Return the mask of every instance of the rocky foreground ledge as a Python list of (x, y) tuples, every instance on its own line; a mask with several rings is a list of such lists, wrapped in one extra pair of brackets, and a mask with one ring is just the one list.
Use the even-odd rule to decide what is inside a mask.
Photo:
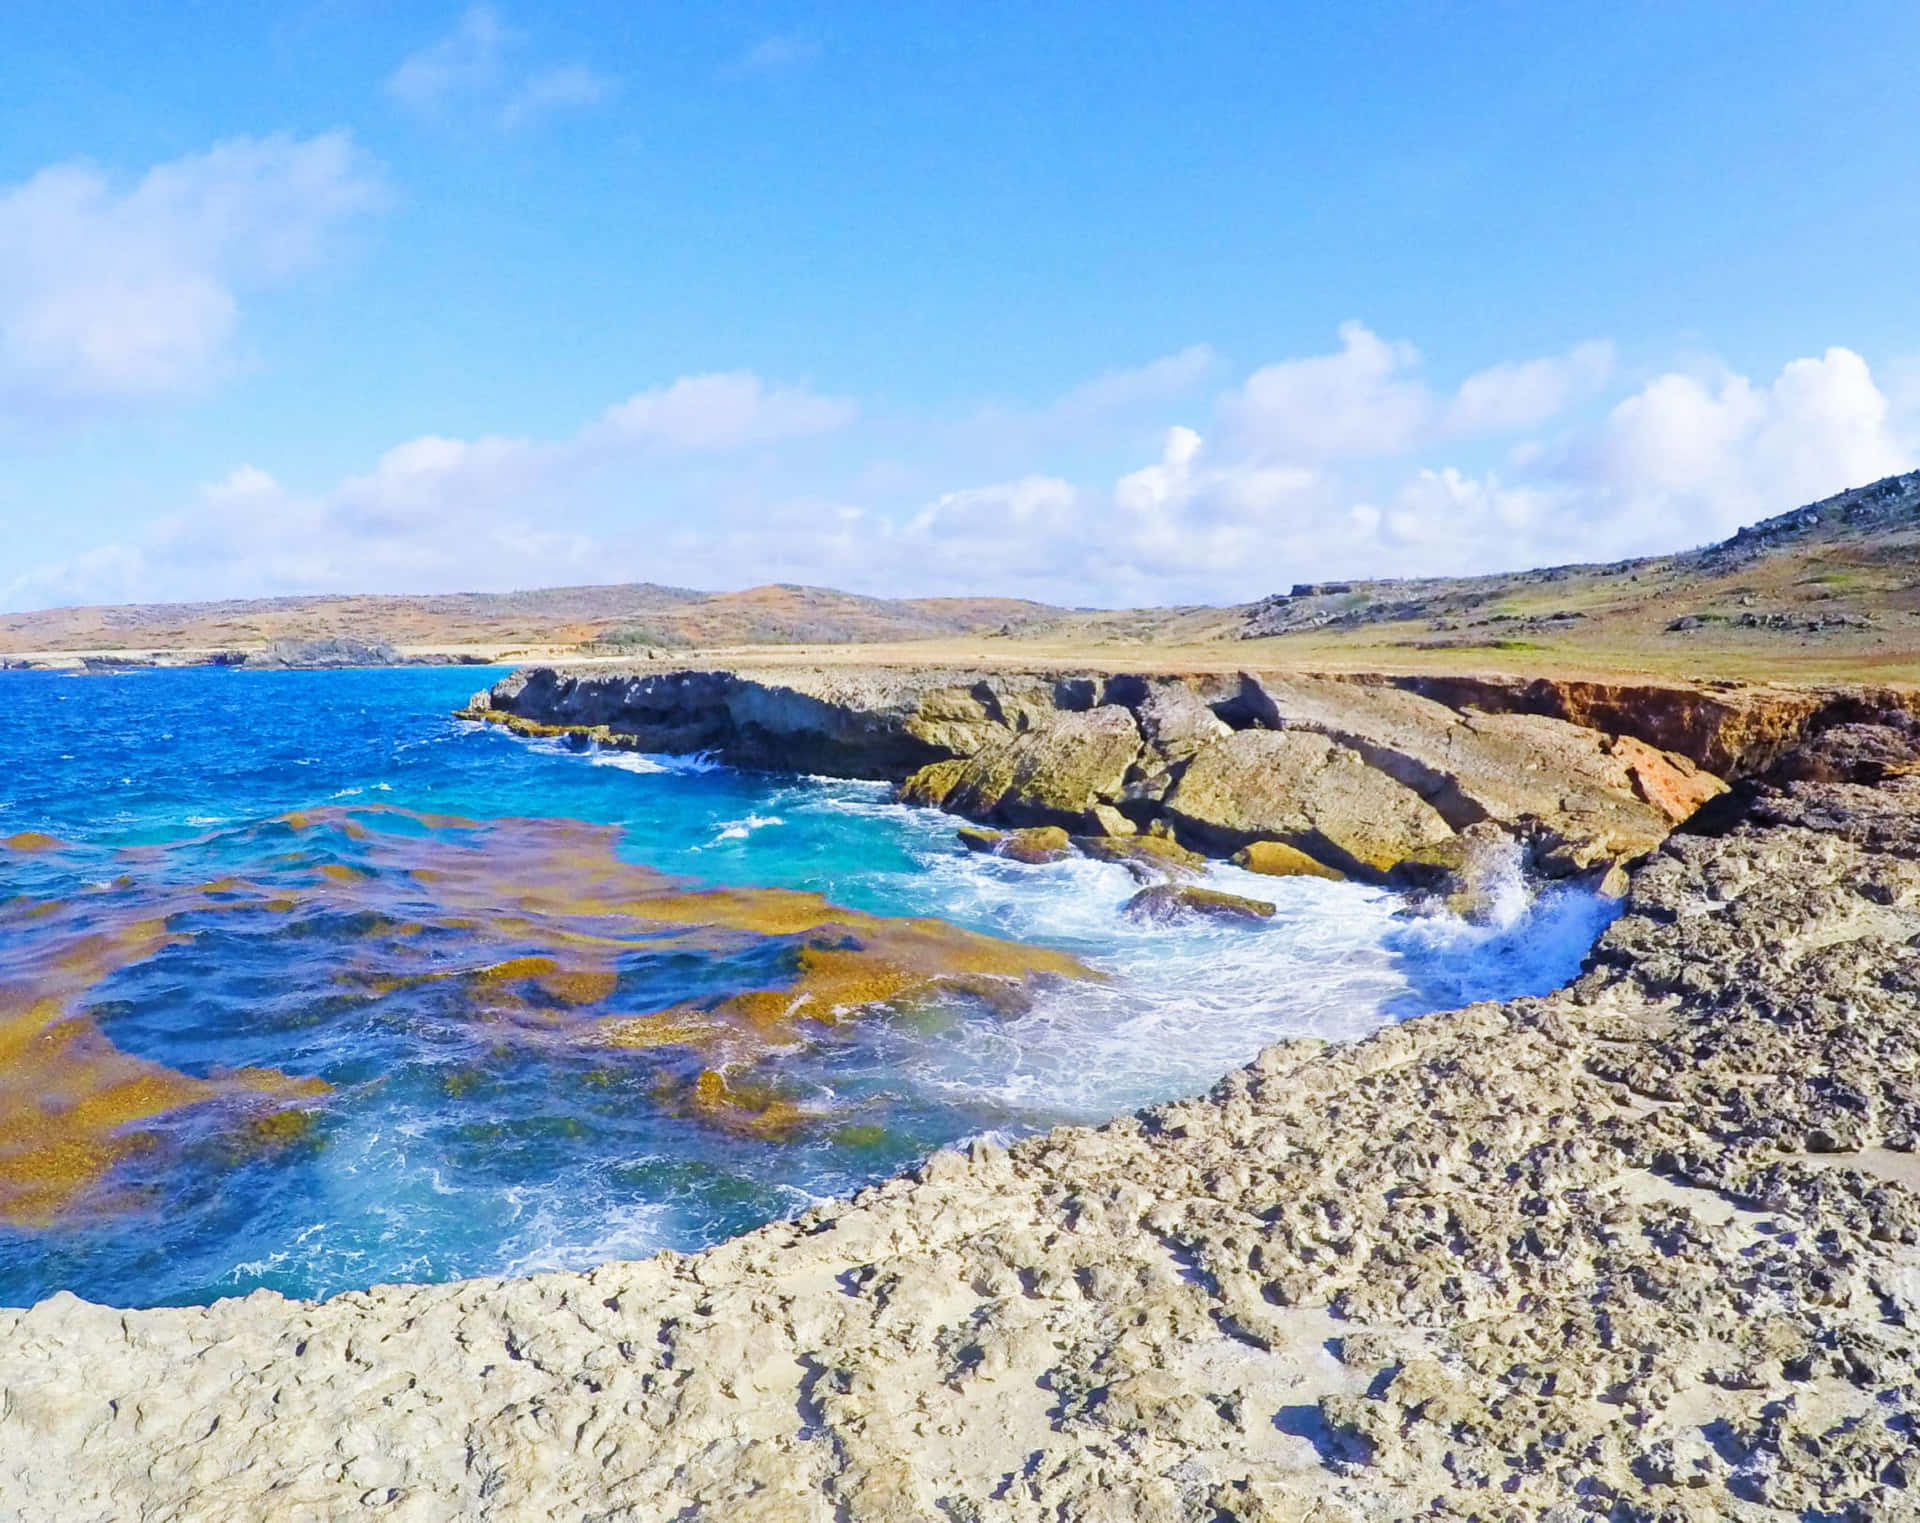
[(59, 1520), (332, 1518), (357, 1509), (395, 1519), (1313, 1519), (1894, 1519), (1920, 1515), (1920, 755), (1912, 720), (1893, 712), (1873, 724), (1832, 724), (1720, 799), (1633, 871), (1623, 910), (1566, 991), (1412, 1020), (1351, 1046), (1281, 1043), (1200, 1098), (998, 1149), (939, 1154), (918, 1173), (702, 1253), (517, 1280), (376, 1289), (312, 1306), (263, 1293), (204, 1309), (121, 1312), (64, 1296), (0, 1318), (0, 1515)]

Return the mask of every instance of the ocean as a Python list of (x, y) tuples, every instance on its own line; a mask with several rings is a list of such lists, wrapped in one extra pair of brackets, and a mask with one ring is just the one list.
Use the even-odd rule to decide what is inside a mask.
[(893, 1174), (956, 1141), (1014, 1138), (1196, 1092), (1282, 1037), (1350, 1038), (1423, 1011), (1554, 988), (1571, 976), (1613, 910), (1584, 891), (1512, 892), (1495, 926), (1411, 914), (1396, 895), (1356, 885), (1210, 869), (1210, 885), (1275, 903), (1271, 922), (1140, 925), (1120, 911), (1137, 886), (1121, 866), (1082, 859), (1031, 867), (965, 852), (950, 817), (893, 803), (884, 784), (748, 774), (705, 762), (529, 741), (449, 716), (493, 671), (433, 669), (275, 673), (217, 669), (0, 674), (0, 1305), (25, 1305), (61, 1289), (122, 1306), (198, 1303), (263, 1287), (308, 1298), (384, 1282), (530, 1272), (703, 1246)]

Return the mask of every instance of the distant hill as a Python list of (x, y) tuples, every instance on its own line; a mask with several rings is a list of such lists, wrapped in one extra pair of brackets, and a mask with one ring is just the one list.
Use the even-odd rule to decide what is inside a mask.
[(1466, 578), (1382, 580), (1305, 584), (1248, 606), (1235, 633), (1244, 641), (1306, 637), (1319, 644), (1440, 650), (1600, 652), (1613, 657), (1642, 651), (1660, 667), (1686, 663), (1691, 652), (1786, 656), (1851, 652), (1879, 666), (1911, 662), (1920, 648), (1920, 475), (1919, 471), (1871, 484), (1757, 523), (1714, 545), (1666, 556)]
[(0, 659), (74, 660), (84, 651), (106, 667), (116, 651), (204, 661), (224, 652), (270, 663), (301, 642), (379, 647), (458, 660), (627, 656), (748, 647), (803, 650), (810, 661), (859, 648), (907, 646), (902, 659), (1049, 660), (1099, 656), (1180, 664), (1262, 663), (1395, 670), (1507, 669), (1628, 671), (1698, 676), (1824, 678), (1853, 675), (1920, 680), (1920, 471), (1877, 482), (1757, 523), (1716, 544), (1667, 556), (1472, 577), (1306, 583), (1250, 604), (1119, 610), (1070, 609), (1006, 598), (881, 599), (785, 583), (720, 594), (652, 584), (426, 596), (315, 596), (227, 602), (60, 609), (0, 616)]
[(601, 648), (609, 652), (750, 644), (864, 643), (930, 639), (1021, 628), (1068, 611), (1013, 598), (880, 600), (826, 589), (779, 585), (716, 594), (649, 583), (447, 595), (322, 595), (199, 603), (74, 607), (0, 616), (0, 654), (118, 650), (187, 651), (252, 651), (286, 640), (345, 640), (398, 647)]

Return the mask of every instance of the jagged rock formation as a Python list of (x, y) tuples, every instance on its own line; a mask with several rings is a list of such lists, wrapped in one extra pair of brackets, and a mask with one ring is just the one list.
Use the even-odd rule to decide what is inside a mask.
[(245, 663), (248, 667), (268, 669), (328, 669), (362, 667), (389, 667), (406, 664), (394, 646), (384, 641), (370, 642), (348, 638), (274, 639), (263, 651), (247, 656)]
[(1849, 719), (1913, 710), (1920, 699), (1913, 690), (1868, 684), (1797, 687), (1780, 684), (1757, 686), (1732, 683), (1678, 684), (1587, 679), (1460, 676), (1358, 679), (1398, 687), (1455, 708), (1551, 717), (1610, 734), (1624, 735), (1688, 758), (1706, 770), (1729, 779), (1760, 773), (1808, 736)]
[(1912, 1518), (1920, 1482), (1920, 753), (1908, 720), (1838, 725), (1710, 806), (1636, 871), (1621, 916), (1565, 992), (1416, 1019), (1349, 1046), (1285, 1042), (1199, 1098), (1110, 1124), (933, 1158), (920, 1172), (701, 1254), (521, 1280), (380, 1289), (305, 1306), (264, 1293), (203, 1309), (124, 1313), (63, 1297), (0, 1317), (0, 1511), (27, 1520), (305, 1518), (364, 1508), (395, 1519), (1223, 1519), (1331, 1523), (1400, 1518), (1739, 1520)]
[(652, 751), (711, 751), (736, 764), (901, 780), (903, 798), (999, 826), (1061, 828), (1083, 836), (1163, 831), (1190, 848), (1225, 855), (1262, 843), (1282, 844), (1337, 872), (1374, 880), (1468, 827), (1489, 822), (1525, 846), (1536, 869), (1561, 876), (1629, 860), (1650, 850), (1723, 784), (1679, 753), (1540, 713), (1492, 712), (1376, 681), (1265, 675), (1170, 677), (872, 669), (762, 673), (533, 668), (504, 679), (465, 712), (535, 733), (568, 733)]

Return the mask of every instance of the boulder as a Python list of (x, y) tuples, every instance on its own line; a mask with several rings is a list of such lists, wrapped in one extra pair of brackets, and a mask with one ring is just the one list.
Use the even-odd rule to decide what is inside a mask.
[(1193, 688), (1180, 679), (1158, 679), (1146, 683), (1146, 692), (1134, 708), (1140, 731), (1148, 746), (1167, 762), (1175, 763), (1189, 759), (1205, 745), (1232, 732)]
[(1260, 840), (1250, 843), (1233, 856), (1234, 863), (1249, 871), (1272, 876), (1307, 876), (1333, 880), (1343, 880), (1345, 875), (1295, 847), (1279, 841)]
[(1234, 850), (1260, 840), (1281, 841), (1349, 875), (1375, 879), (1406, 856), (1453, 834), (1445, 819), (1412, 789), (1369, 766), (1357, 752), (1322, 735), (1303, 731), (1243, 730), (1209, 743), (1193, 758), (1165, 804), (1182, 837), (1216, 850)]
[(1500, 827), (1488, 821), (1469, 826), (1451, 838), (1420, 849), (1394, 866), (1387, 875), (1388, 885), (1414, 894), (1420, 907), (1441, 908), (1477, 924), (1494, 921), (1516, 876), (1520, 859), (1520, 845)]
[(1117, 808), (1108, 804), (1095, 804), (1089, 811), (1091, 823), (1099, 835), (1107, 837), (1128, 837), (1137, 833), (1137, 825)]
[(1011, 832), (1000, 843), (998, 854), (1011, 860), (1029, 864), (1038, 864), (1062, 860), (1073, 855), (1067, 831), (1057, 826), (1027, 828)]
[(1203, 870), (1207, 861), (1204, 857), (1181, 846), (1169, 837), (1153, 834), (1139, 834), (1131, 837), (1080, 837), (1074, 842), (1086, 856), (1123, 865), (1140, 881), (1158, 881), (1173, 877), (1190, 877)]
[(1082, 712), (1057, 714), (1044, 726), (994, 742), (968, 760), (942, 801), (942, 806), (955, 813), (1016, 826), (1055, 824), (1083, 828), (1092, 822), (1094, 805), (1118, 801), (1128, 772), (1141, 753), (1141, 736), (1130, 711), (1118, 705), (1105, 705)]
[(1280, 729), (1313, 731), (1358, 752), (1368, 763), (1420, 794), (1455, 830), (1487, 820), (1549, 852), (1561, 847), (1583, 863), (1638, 856), (1660, 844), (1675, 822), (1724, 789), (1724, 783), (1678, 755), (1541, 714), (1464, 712), (1398, 687), (1311, 677), (1243, 678), (1242, 702), (1261, 722)]
[(901, 802), (927, 807), (941, 807), (966, 770), (967, 764), (965, 758), (954, 758), (928, 764), (910, 775), (900, 786), (898, 796)]
[(1058, 827), (1036, 827), (1007, 832), (963, 826), (956, 834), (959, 840), (971, 851), (988, 854), (1031, 865), (1035, 865), (1062, 860), (1074, 854), (1066, 831)]
[(1636, 793), (1674, 824), (1683, 823), (1713, 798), (1725, 792), (1728, 786), (1719, 778), (1701, 769), (1688, 758), (1661, 750), (1631, 736), (1614, 736), (1607, 749), (1609, 754), (1624, 763)]
[(1271, 903), (1189, 885), (1162, 883), (1144, 888), (1125, 903), (1122, 911), (1130, 918), (1150, 923), (1161, 923), (1194, 916), (1231, 920), (1258, 921), (1274, 917), (1277, 908)]

